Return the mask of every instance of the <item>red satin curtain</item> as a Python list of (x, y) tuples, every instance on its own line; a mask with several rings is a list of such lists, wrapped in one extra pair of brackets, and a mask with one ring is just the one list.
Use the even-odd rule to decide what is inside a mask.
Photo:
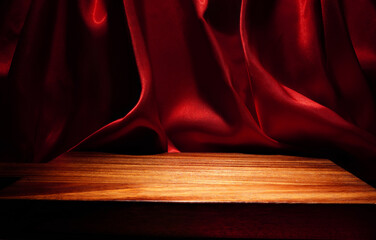
[(163, 152), (196, 151), (308, 154), (338, 156), (347, 156), (342, 161), (367, 180), (376, 180), (376, 5), (373, 0), (277, 0), (273, 1), (255, 0), (128, 0), (121, 1), (85, 0), (76, 1), (58, 0), (5, 0), (0, 3), (0, 14), (1, 156), (7, 161), (47, 161), (68, 150), (101, 151), (131, 154), (150, 154)]

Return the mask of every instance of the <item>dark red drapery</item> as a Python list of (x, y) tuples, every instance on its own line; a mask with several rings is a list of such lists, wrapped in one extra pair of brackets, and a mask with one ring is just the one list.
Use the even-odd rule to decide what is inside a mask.
[(282, 152), (318, 154), (346, 153), (349, 158), (348, 163), (366, 179), (376, 180), (376, 108), (376, 3), (371, 0), (320, 0), (282, 0), (278, 1), (248, 0), (159, 0), (91, 1), (7, 0), (0, 3), (0, 43), (1, 119), (1, 153), (4, 159), (19, 161), (47, 161), (69, 149), (126, 153), (156, 153), (168, 151), (198, 151), (278, 153)]

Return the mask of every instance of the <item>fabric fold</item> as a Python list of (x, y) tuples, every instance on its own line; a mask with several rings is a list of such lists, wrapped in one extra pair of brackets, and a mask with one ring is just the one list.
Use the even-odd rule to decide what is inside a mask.
[(376, 7), (372, 1), (292, 0), (270, 1), (248, 0), (194, 0), (190, 1), (106, 0), (53, 1), (41, 0), (37, 1), (3, 1), (0, 6), (1, 19), (0, 30), (0, 79), (2, 83), (1, 156), (8, 161), (47, 161), (66, 151), (99, 151), (129, 154), (152, 154), (164, 152), (242, 152), (246, 153), (315, 155), (329, 157), (368, 181), (376, 181), (376, 124)]

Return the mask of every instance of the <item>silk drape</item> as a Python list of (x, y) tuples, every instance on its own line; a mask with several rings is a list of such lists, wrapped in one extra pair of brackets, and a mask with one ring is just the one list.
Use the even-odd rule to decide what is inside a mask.
[(2, 117), (1, 122), (1, 154), (6, 161), (47, 161), (68, 150), (102, 151), (132, 154), (150, 154), (163, 152), (198, 151), (261, 153), (281, 153), (330, 156), (366, 180), (376, 181), (376, 108), (376, 4), (370, 0), (320, 0), (277, 0), (273, 1), (251, 0), (163, 0), (159, 1), (137, 0), (112, 1), (92, 0), (69, 1), (29, 0), (9, 0), (0, 2), (0, 68)]

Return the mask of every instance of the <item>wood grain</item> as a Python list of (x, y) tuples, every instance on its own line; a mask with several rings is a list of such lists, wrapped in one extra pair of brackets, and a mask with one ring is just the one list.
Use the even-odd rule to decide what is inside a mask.
[(0, 163), (0, 177), (5, 178), (20, 178), (18, 181), (0, 191), (0, 198), (15, 199), (78, 200), (127, 200), (150, 201), (201, 202), (240, 202), (263, 203), (353, 203), (376, 204), (376, 190), (329, 160), (325, 159), (296, 157), (292, 156), (213, 153), (185, 153), (139, 156), (133, 156), (99, 153), (76, 153), (72, 152), (63, 155), (48, 163)]
[(99, 153), (85, 153), (72, 152), (63, 155), (47, 163), (0, 163), (0, 239), (17, 238), (24, 239), (89, 238), (102, 239), (130, 237), (154, 238), (224, 238), (321, 239), (376, 239), (376, 190), (327, 159), (307, 158), (290, 156), (208, 153), (188, 153), (133, 156)]

